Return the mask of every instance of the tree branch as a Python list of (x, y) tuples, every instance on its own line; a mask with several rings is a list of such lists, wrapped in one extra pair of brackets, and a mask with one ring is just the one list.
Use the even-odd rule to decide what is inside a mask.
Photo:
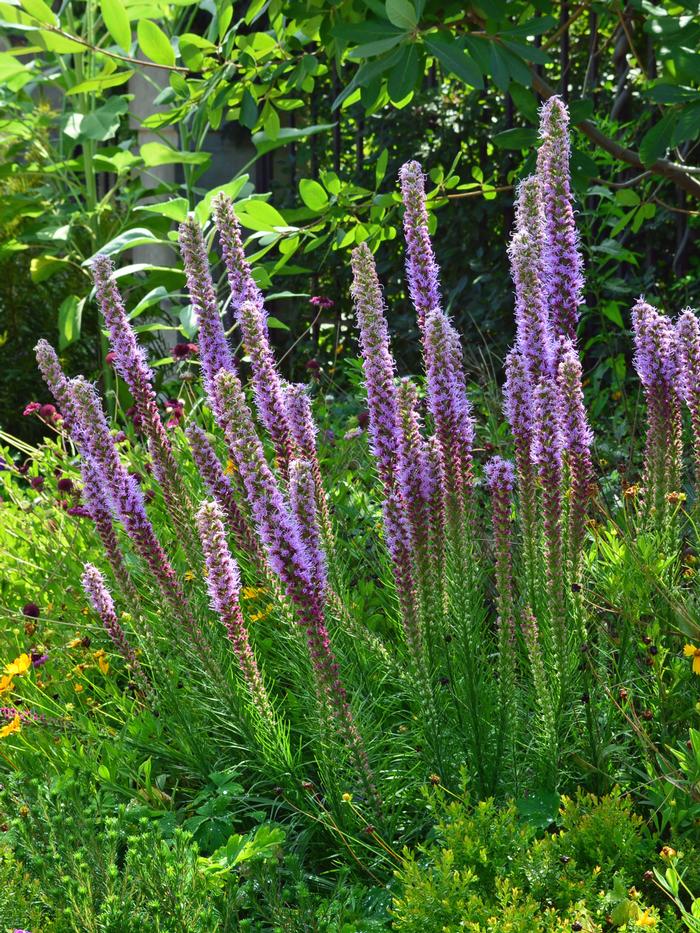
[[(656, 160), (652, 165), (645, 166), (640, 157), (635, 151), (629, 149), (603, 134), (591, 120), (581, 120), (576, 123), (577, 127), (595, 144), (612, 155), (617, 159), (642, 171), (649, 171), (672, 182), (680, 189), (700, 199), (700, 184), (687, 172), (685, 167), (676, 163), (663, 159)], [(532, 83), (533, 87), (542, 98), (548, 99), (556, 94), (555, 90), (537, 74), (535, 70), (531, 67)]]

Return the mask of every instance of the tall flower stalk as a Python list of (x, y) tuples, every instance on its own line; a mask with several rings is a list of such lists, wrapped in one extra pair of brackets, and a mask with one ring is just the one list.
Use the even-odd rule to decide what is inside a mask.
[(155, 474), (163, 493), (167, 508), (181, 536), (189, 556), (192, 560), (198, 552), (192, 525), (192, 506), (178, 477), (177, 466), (170, 441), (158, 412), (156, 397), (152, 384), (153, 375), (128, 319), (122, 298), (113, 275), (114, 267), (109, 257), (100, 254), (93, 260), (92, 271), (98, 304), (108, 329), (115, 367), (132, 394), (139, 420), (147, 436)]
[(294, 449), (295, 456), (307, 461), (310, 465), (315, 487), (315, 494), (325, 547), (330, 552), (333, 548), (333, 535), (331, 518), (319, 460), (316, 438), (317, 432), (312, 412), (310, 399), (305, 384), (284, 383), (284, 399), (286, 419)]
[(274, 712), (255, 658), (240, 605), (240, 592), (241, 588), (239, 569), (228, 548), (223, 522), (223, 512), (215, 502), (204, 502), (199, 510), (196, 519), (202, 546), (207, 574), (207, 585), (213, 608), (223, 623), (249, 693), (260, 715), (271, 727), (275, 724)]
[(692, 431), (696, 484), (696, 496), (700, 496), (700, 324), (696, 315), (691, 309), (685, 309), (678, 318), (676, 325), (680, 370), (679, 389), (690, 413)]
[(425, 200), (425, 184), (422, 169), (417, 161), (405, 163), (401, 168), (399, 174), (404, 210), (403, 222), (406, 245), (406, 269), (410, 295), (416, 311), (420, 330), (424, 327), (426, 316), (429, 312), (441, 306), (439, 286), (439, 272), (433, 251), (428, 228), (429, 222)]
[(540, 119), (540, 134), (542, 141), (539, 151), (537, 167), (541, 185), (546, 223), (545, 280), (550, 317), (555, 336), (563, 336), (575, 343), (583, 286), (582, 262), (575, 222), (570, 179), (569, 113), (565, 104), (559, 96), (553, 96), (543, 104)]

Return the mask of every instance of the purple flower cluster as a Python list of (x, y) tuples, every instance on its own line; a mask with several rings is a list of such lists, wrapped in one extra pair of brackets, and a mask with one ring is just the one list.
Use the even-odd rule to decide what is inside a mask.
[(694, 312), (686, 308), (680, 315), (676, 323), (680, 377), (678, 381), (678, 389), (689, 409), (692, 427), (696, 480), (696, 488), (700, 491), (700, 324)]
[(428, 313), (441, 306), (439, 286), (439, 272), (429, 235), (429, 221), (425, 201), (425, 184), (422, 169), (418, 162), (412, 161), (403, 165), (399, 172), (399, 176), (404, 207), (404, 232), (406, 243), (406, 269), (410, 295), (416, 311), (419, 326), (422, 330)]
[(231, 301), (234, 314), (238, 317), (240, 308), (247, 302), (252, 302), (259, 307), (261, 313), (264, 317), (264, 306), (263, 297), (253, 277), (249, 264), (246, 259), (242, 239), (240, 225), (236, 216), (233, 202), (222, 192), (213, 201), (214, 218), (219, 235), (222, 255), (226, 269), (231, 295)]

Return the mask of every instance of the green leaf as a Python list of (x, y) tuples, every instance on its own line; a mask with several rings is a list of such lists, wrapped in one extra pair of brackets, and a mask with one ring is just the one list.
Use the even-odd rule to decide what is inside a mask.
[(21, 0), (21, 6), (28, 14), (43, 24), (58, 25), (58, 19), (47, 4), (42, 0)]
[(532, 147), (536, 144), (538, 137), (537, 129), (531, 128), (520, 128), (520, 127), (503, 131), (497, 134), (493, 138), (493, 143), (498, 147), (504, 149), (524, 149)]
[(617, 326), (622, 329), (624, 328), (624, 322), (621, 315), (619, 303), (615, 301), (609, 301), (604, 303), (599, 307), (603, 315)]
[(386, 13), (387, 17), (392, 24), (398, 28), (408, 31), (414, 30), (418, 24), (418, 17), (415, 9), (410, 0), (386, 0)]
[(260, 156), (274, 149), (285, 145), (293, 141), (297, 141), (306, 137), (324, 132), (333, 128), (336, 124), (321, 124), (298, 129), (285, 127), (281, 128), (276, 140), (271, 140), (264, 133), (260, 132), (253, 134), (253, 142)]
[(150, 307), (170, 297), (170, 294), (164, 286), (160, 286), (151, 289), (131, 311), (128, 315), (128, 319), (131, 320), (137, 317)]
[(125, 8), (121, 0), (101, 0), (100, 6), (104, 23), (109, 33), (116, 43), (123, 50), (128, 53), (131, 46), (131, 28), (128, 16)]
[(410, 33), (399, 33), (399, 34), (386, 38), (376, 40), (371, 42), (356, 46), (348, 55), (349, 58), (355, 60), (368, 58), (382, 54), (392, 49), (402, 42)]
[(80, 337), (83, 307), (85, 299), (80, 299), (74, 295), (66, 297), (59, 307), (58, 312), (59, 351), (63, 351), (68, 346), (74, 342)]
[(483, 89), (483, 81), (481, 72), (472, 58), (467, 54), (459, 41), (453, 38), (437, 34), (433, 34), (425, 38), (425, 44), (430, 51), (440, 62), (447, 72), (456, 76), (466, 84), (474, 88)]
[[(73, 137), (68, 127), (76, 125), (69, 120), (64, 131), (67, 135), (79, 140), (88, 139), (96, 141), (105, 141), (115, 136), (119, 128), (121, 118), (128, 110), (128, 102), (122, 97), (116, 96), (108, 99), (103, 105), (92, 112), (83, 116), (78, 125), (78, 135)], [(79, 114), (74, 114), (73, 117), (79, 117)]]
[(142, 19), (138, 21), (137, 32), (139, 46), (146, 57), (157, 64), (169, 66), (175, 66), (175, 54), (169, 39), (160, 27), (152, 21), (147, 19)]
[(158, 214), (169, 218), (179, 223), (184, 222), (187, 218), (189, 207), (188, 201), (184, 198), (178, 197), (163, 203), (136, 206), (135, 210)]
[(631, 188), (620, 189), (615, 192), (615, 201), (622, 206), (631, 207), (639, 205), (640, 201), (639, 195)]
[(508, 62), (503, 52), (496, 43), (492, 43), (489, 56), (489, 70), (497, 87), (503, 92), (507, 92), (510, 81), (510, 71), (508, 66)]
[(278, 138), (281, 127), (279, 117), (275, 109), (268, 104), (266, 108), (266, 113), (264, 113), (263, 126), (263, 130), (270, 140), (274, 141)]
[(66, 96), (69, 96), (81, 93), (91, 93), (100, 92), (106, 89), (119, 86), (127, 82), (134, 73), (133, 69), (132, 70), (120, 71), (107, 75), (98, 76), (79, 83), (69, 88), (66, 92)]
[(411, 44), (403, 47), (401, 57), (388, 76), (387, 88), (390, 99), (395, 103), (403, 101), (415, 88), (419, 73), (419, 54), (416, 44)]
[(307, 207), (313, 211), (317, 212), (321, 212), (328, 206), (329, 202), (328, 196), (322, 186), (316, 181), (312, 179), (301, 179), (299, 183), (299, 190), (302, 200)]
[(240, 108), (240, 122), (247, 128), (252, 130), (258, 119), (258, 108), (255, 99), (247, 87), (243, 93)]
[(201, 199), (195, 208), (195, 215), (198, 222), (203, 225), (207, 222), (211, 214), (211, 209), (212, 202), (215, 196), (220, 193), (226, 194), (231, 200), (235, 200), (249, 182), (249, 174), (243, 174), (227, 184), (221, 185), (214, 188), (207, 192), (203, 199)]
[(169, 164), (184, 164), (199, 165), (207, 163), (210, 158), (210, 154), (203, 152), (187, 152), (175, 150), (159, 142), (149, 142), (141, 146), (140, 153), (147, 168)]
[(43, 282), (62, 269), (65, 269), (68, 265), (67, 261), (51, 255), (42, 255), (32, 259), (30, 263), (30, 275), (33, 283), (38, 283)]
[(665, 154), (671, 142), (673, 124), (675, 120), (675, 114), (668, 113), (656, 125), (646, 132), (640, 144), (639, 153), (642, 162), (646, 167), (651, 165)]
[(289, 326), (274, 316), (268, 315), (267, 320), (268, 327), (274, 329), (278, 329), (288, 331), (290, 330)]
[(288, 225), (283, 217), (273, 206), (262, 200), (256, 199), (251, 199), (236, 205), (236, 213), (242, 226), (257, 231), (271, 231), (279, 227), (287, 229)]
[(535, 790), (527, 797), (515, 801), (518, 812), (524, 820), (538, 830), (543, 830), (553, 823), (556, 818), (560, 804), (560, 796), (555, 792), (544, 790)]
[(377, 159), (375, 166), (375, 187), (378, 188), (385, 176), (388, 163), (388, 158), (389, 154), (387, 148), (384, 148)]
[[(150, 245), (163, 242), (153, 232), (146, 228), (133, 228), (121, 233), (99, 249), (99, 253), (110, 256), (140, 245)], [(94, 257), (91, 257), (83, 262), (82, 266), (88, 266)]]

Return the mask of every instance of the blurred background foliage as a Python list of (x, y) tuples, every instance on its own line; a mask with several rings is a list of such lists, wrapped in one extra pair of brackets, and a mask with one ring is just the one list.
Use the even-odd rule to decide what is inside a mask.
[(27, 401), (45, 401), (30, 349), (41, 335), (55, 342), (69, 371), (84, 371), (113, 387), (86, 266), (100, 249), (112, 254), (166, 396), (177, 396), (197, 357), (174, 363), (173, 346), (197, 341), (177, 262), (176, 225), (193, 209), (208, 228), (211, 193), (224, 187), (235, 199), (259, 282), (271, 297), (273, 333), (288, 376), (302, 380), (310, 373), (341, 391), (349, 370), (337, 362), (351, 355), (348, 250), (365, 239), (377, 252), (401, 368), (417, 369), (415, 327), (401, 275), (401, 254), (380, 244), (395, 239), (402, 220), (394, 180), (400, 163), (418, 157), (429, 176), (430, 203), (446, 303), (463, 333), (470, 369), (478, 380), (496, 372), (511, 337), (512, 300), (505, 245), (512, 222), (513, 188), (532, 169), (537, 105), (554, 91), (568, 99), (575, 125), (573, 171), (588, 278), (581, 326), (595, 419), (626, 392), (628, 306), (641, 291), (669, 311), (697, 302), (700, 108), (700, 8), (698, 2), (490, 2), (461, 4), (432, 0), (315, 0), (234, 3), (228, 0), (100, 0), (11, 0), (0, 5), (0, 427), (28, 438), (42, 426), (21, 416)]

